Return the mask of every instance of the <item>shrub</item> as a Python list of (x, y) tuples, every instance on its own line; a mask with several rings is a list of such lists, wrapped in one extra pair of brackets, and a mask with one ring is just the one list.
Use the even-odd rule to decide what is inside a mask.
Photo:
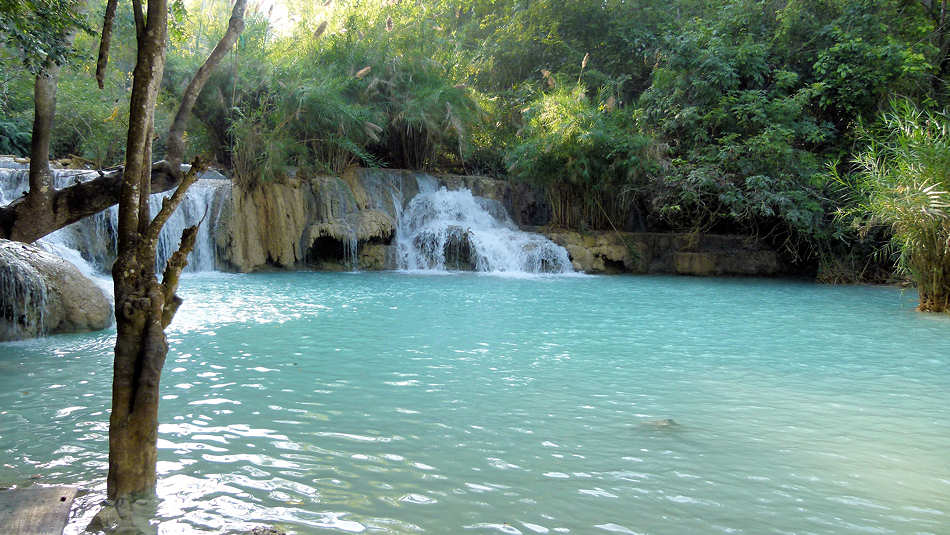
[(631, 202), (658, 169), (659, 159), (653, 151), (655, 146), (649, 137), (638, 132), (633, 115), (628, 111), (616, 106), (616, 98), (608, 91), (602, 90), (596, 99), (591, 99), (582, 85), (555, 83), (555, 88), (542, 94), (524, 109), (525, 123), (520, 142), (512, 147), (508, 155), (508, 170), (513, 177), (545, 186), (552, 203), (554, 224), (574, 227), (583, 226), (606, 228), (625, 215)]
[(850, 183), (859, 197), (856, 208), (842, 212), (842, 216), (850, 216), (857, 226), (866, 231), (877, 225), (886, 225), (892, 232), (891, 245), (896, 256), (898, 268), (916, 282), (920, 296), (920, 311), (950, 312), (950, 115), (946, 112), (922, 111), (906, 100), (892, 103), (892, 109), (883, 115), (879, 125), (860, 130), (866, 148), (855, 157), (856, 170)]

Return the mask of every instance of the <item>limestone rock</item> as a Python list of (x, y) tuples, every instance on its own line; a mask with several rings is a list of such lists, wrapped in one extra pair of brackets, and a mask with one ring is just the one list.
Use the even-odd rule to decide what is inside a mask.
[(51, 334), (99, 330), (110, 326), (112, 319), (112, 307), (108, 298), (95, 283), (81, 274), (77, 268), (65, 260), (31, 245), (0, 239), (0, 341), (22, 339)]
[(575, 270), (591, 273), (611, 273), (634, 272), (638, 271), (636, 242), (633, 238), (632, 233), (601, 232), (595, 233), (581, 233), (574, 231), (545, 231), (540, 229), (548, 238), (567, 249)]
[(391, 250), (395, 247), (379, 243), (369, 243), (359, 248), (359, 260), (358, 258), (359, 269), (373, 271), (385, 269), (391, 265), (389, 258), (393, 254)]
[(567, 249), (576, 270), (592, 273), (641, 273), (674, 274), (700, 276), (775, 276), (787, 271), (777, 253), (743, 236), (703, 235), (692, 233), (639, 233), (606, 231), (581, 233), (573, 231), (553, 230), (541, 228), (536, 230)]
[[(224, 257), (237, 271), (246, 272), (274, 267), (286, 269), (309, 265), (325, 269), (350, 269), (357, 266), (347, 265), (342, 252), (351, 250), (355, 244), (361, 258), (363, 248), (375, 244), (389, 244), (395, 233), (395, 216), (400, 196), (404, 202), (418, 191), (415, 172), (352, 168), (339, 177), (326, 176), (296, 177), (249, 187), (233, 186), (230, 221), (226, 231), (217, 233), (218, 246)], [(386, 255), (376, 250), (367, 252), (366, 261), (358, 260), (360, 269), (384, 269)]]

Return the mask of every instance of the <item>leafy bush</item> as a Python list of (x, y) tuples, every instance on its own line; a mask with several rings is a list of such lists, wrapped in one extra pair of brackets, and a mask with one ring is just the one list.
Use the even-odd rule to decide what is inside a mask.
[(554, 89), (541, 95), (525, 109), (525, 122), (521, 142), (511, 148), (508, 158), (510, 174), (515, 178), (544, 185), (548, 191), (552, 206), (555, 224), (570, 226), (584, 225), (605, 229), (625, 213), (632, 196), (623, 197), (622, 192), (636, 193), (646, 184), (646, 180), (658, 169), (659, 160), (651, 151), (654, 146), (650, 138), (637, 132), (634, 117), (626, 110), (616, 107), (616, 97), (603, 90), (596, 100), (588, 98), (584, 86), (556, 83)]
[(950, 116), (947, 111), (939, 112), (922, 111), (906, 100), (892, 103), (892, 109), (884, 114), (879, 125), (860, 130), (866, 148), (855, 157), (856, 170), (850, 184), (860, 196), (855, 208), (841, 212), (845, 216), (851, 216), (854, 223), (865, 232), (877, 225), (886, 225), (893, 233), (891, 244), (897, 257), (897, 267), (916, 281), (920, 297), (920, 311), (950, 312)]
[[(258, 167), (263, 179), (274, 178), (281, 168), (296, 167), (315, 172), (340, 173), (349, 165), (404, 167), (418, 169), (461, 169), (467, 157), (471, 128), (479, 122), (481, 113), (471, 91), (454, 82), (447, 67), (427, 56), (425, 50), (405, 50), (404, 35), (385, 30), (392, 17), (379, 10), (361, 10), (340, 7), (333, 31), (300, 32), (291, 39), (274, 37), (264, 19), (248, 25), (228, 72), (213, 77), (203, 92), (196, 113), (211, 132), (220, 132), (216, 152), (220, 160), (232, 163), (246, 179)], [(272, 153), (265, 156), (260, 153), (265, 148)]]
[(823, 161), (818, 151), (834, 134), (833, 124), (822, 122), (812, 113), (812, 103), (819, 91), (818, 85), (802, 83), (799, 75), (776, 64), (767, 38), (775, 21), (750, 8), (747, 1), (730, 5), (714, 20), (696, 20), (688, 29), (669, 38), (663, 60), (656, 66), (652, 85), (641, 97), (645, 120), (659, 137), (670, 141), (672, 162), (669, 172), (656, 186), (652, 203), (652, 214), (675, 229), (709, 231), (743, 231), (768, 239), (798, 257), (814, 254), (813, 241), (827, 239), (827, 185), (822, 172)]
[(28, 155), (30, 151), (31, 133), (29, 128), (17, 121), (7, 120), (0, 120), (0, 154), (10, 154), (22, 156)]
[[(58, 87), (56, 113), (50, 152), (57, 158), (77, 156), (88, 160), (98, 167), (105, 167), (119, 163), (124, 160), (125, 141), (128, 129), (129, 106), (125, 76), (120, 72), (110, 72), (105, 81), (105, 88), (100, 90), (92, 76), (84, 71), (61, 77)], [(170, 125), (174, 111), (164, 98), (160, 100), (155, 116), (155, 134), (157, 141), (153, 150), (159, 158), (164, 149), (164, 134)]]

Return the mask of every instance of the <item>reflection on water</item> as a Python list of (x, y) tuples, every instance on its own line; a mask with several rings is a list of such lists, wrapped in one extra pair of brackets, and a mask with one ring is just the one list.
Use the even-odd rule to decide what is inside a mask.
[[(220, 274), (185, 277), (181, 291), (186, 300), (169, 332), (170, 348), (162, 389), (158, 502), (145, 506), (158, 533), (231, 533), (269, 524), (295, 533), (779, 533), (942, 533), (950, 522), (950, 355), (948, 319), (918, 315), (910, 298), (890, 288), (831, 288), (791, 282), (640, 277), (548, 277), (513, 279), (474, 275), (350, 274), (299, 273), (238, 276)], [(37, 474), (44, 483), (79, 484), (93, 491), (81, 499), (68, 533), (78, 534), (104, 495), (113, 334), (105, 332), (0, 345), (0, 484), (22, 484)]]

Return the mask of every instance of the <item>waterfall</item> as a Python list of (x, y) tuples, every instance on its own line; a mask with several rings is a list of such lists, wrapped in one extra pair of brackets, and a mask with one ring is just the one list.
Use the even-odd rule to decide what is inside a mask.
[(48, 295), (46, 284), (40, 274), (11, 247), (0, 245), (0, 298), (0, 340), (14, 340), (44, 335), (47, 331), (46, 316)]
[[(217, 259), (214, 232), (218, 225), (223, 203), (222, 194), (230, 191), (230, 180), (209, 178), (196, 181), (189, 189), (182, 203), (166, 223), (159, 237), (156, 260), (156, 270), (162, 270), (170, 257), (178, 248), (182, 232), (186, 228), (201, 222), (193, 251), (189, 255), (186, 271), (192, 272), (213, 271), (217, 269)], [(162, 198), (172, 196), (173, 190), (165, 193), (152, 195), (149, 200), (151, 215), (156, 215), (161, 207)], [(109, 209), (117, 214), (117, 208), (113, 207)]]
[[(215, 270), (218, 263), (214, 235), (219, 218), (230, 195), (230, 181), (212, 171), (203, 176), (217, 175), (213, 178), (201, 178), (190, 187), (182, 203), (163, 228), (157, 247), (156, 270), (161, 272), (169, 258), (177, 249), (183, 229), (201, 222), (194, 250), (190, 255), (186, 271), (193, 272)], [(117, 205), (58, 230), (37, 241), (36, 245), (73, 263), (82, 273), (98, 282), (109, 272), (116, 255), (118, 216)], [(28, 166), (3, 157), (0, 161), (0, 207), (22, 196), (29, 189)], [(54, 169), (54, 188), (62, 188), (77, 182), (91, 180), (99, 176), (96, 171)], [(151, 195), (149, 204), (152, 217), (161, 209), (162, 199), (174, 193), (170, 191)], [(112, 286), (106, 281), (105, 286)]]
[(434, 179), (420, 177), (419, 192), (399, 216), (396, 233), (397, 263), (398, 269), (443, 271), (450, 270), (472, 270), (482, 272), (530, 273), (571, 273), (573, 269), (566, 250), (539, 234), (524, 232), (518, 229), (500, 202), (475, 196), (467, 189), (452, 191), (437, 187)]

